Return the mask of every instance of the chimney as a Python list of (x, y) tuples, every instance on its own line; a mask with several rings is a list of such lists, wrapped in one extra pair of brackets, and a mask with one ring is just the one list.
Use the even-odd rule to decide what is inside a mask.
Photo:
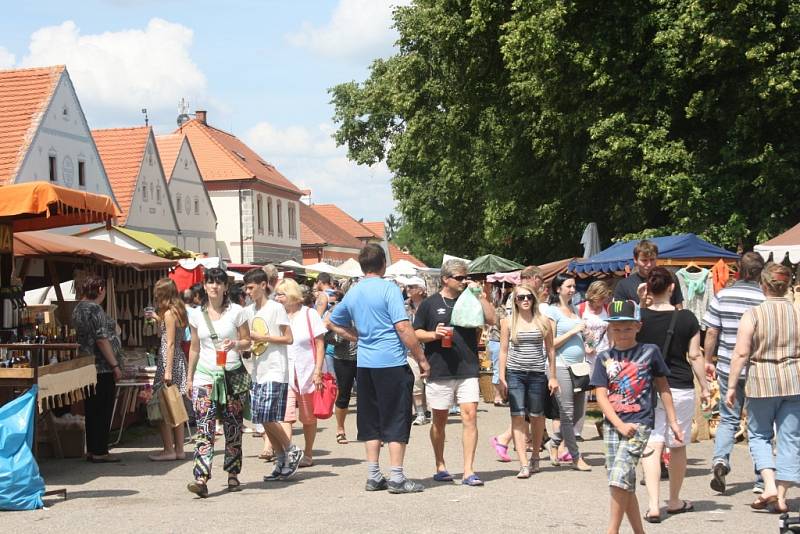
[(195, 113), (195, 118), (200, 122), (205, 125), (207, 124), (207, 111), (205, 110), (196, 110)]

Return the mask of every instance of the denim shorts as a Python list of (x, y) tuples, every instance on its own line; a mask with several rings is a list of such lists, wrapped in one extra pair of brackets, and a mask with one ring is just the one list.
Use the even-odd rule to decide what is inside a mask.
[(506, 374), (506, 379), (508, 387), (508, 397), (511, 416), (527, 416), (539, 417), (544, 416), (546, 403), (548, 395), (548, 382), (545, 372), (519, 371), (507, 369)]

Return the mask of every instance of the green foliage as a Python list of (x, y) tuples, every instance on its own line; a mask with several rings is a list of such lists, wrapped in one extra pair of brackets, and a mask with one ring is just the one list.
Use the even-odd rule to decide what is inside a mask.
[(611, 239), (691, 231), (727, 248), (748, 247), (796, 223), (800, 212), (798, 137), (800, 77), (800, 3), (796, 0), (725, 1), (721, 0), (568, 0), (420, 0), (395, 12), (399, 50), (395, 56), (373, 62), (368, 80), (341, 84), (331, 89), (337, 142), (347, 145), (349, 157), (363, 164), (384, 160), (394, 174), (393, 190), (406, 225), (399, 233), (415, 256), (448, 253), (470, 257), (491, 252), (525, 263), (557, 259), (580, 253), (579, 238), (586, 223), (597, 221), (601, 237)]

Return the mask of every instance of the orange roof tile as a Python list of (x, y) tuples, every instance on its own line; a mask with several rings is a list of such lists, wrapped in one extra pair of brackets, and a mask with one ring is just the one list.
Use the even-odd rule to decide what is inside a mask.
[(10, 183), (15, 177), (58, 83), (65, 69), (63, 65), (49, 67), (0, 71), (0, 185)]
[(301, 245), (330, 245), (358, 249), (362, 248), (362, 242), (357, 239), (333, 222), (302, 202), (300, 202), (301, 236)]
[(120, 226), (124, 225), (128, 215), (135, 190), (144, 154), (145, 147), (150, 133), (150, 126), (141, 127), (92, 130), (92, 134), (114, 194), (123, 213), (119, 221)]
[(169, 182), (178, 156), (183, 142), (184, 136), (180, 134), (168, 134), (154, 137), (165, 174), (165, 179)]
[(318, 213), (349, 233), (353, 237), (359, 239), (369, 239), (378, 237), (373, 231), (357, 221), (337, 206), (332, 204), (315, 204), (310, 207)]
[(410, 262), (419, 267), (427, 267), (422, 261), (418, 259), (414, 256), (401, 250), (398, 246), (390, 242), (389, 241), (388, 246), (391, 263), (395, 263), (399, 260), (404, 259)]
[(189, 136), (202, 177), (206, 181), (215, 181), (256, 179), (268, 184), (298, 195), (302, 194), (300, 189), (282, 174), (272, 165), (266, 162), (256, 153), (234, 135), (208, 125), (196, 119), (191, 119), (174, 132)]
[(385, 226), (383, 222), (379, 221), (375, 221), (373, 222), (365, 222), (361, 223), (371, 231), (379, 238), (385, 238)]

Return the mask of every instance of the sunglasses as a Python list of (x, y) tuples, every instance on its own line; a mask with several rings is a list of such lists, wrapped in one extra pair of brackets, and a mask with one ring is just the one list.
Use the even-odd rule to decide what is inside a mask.
[(458, 275), (449, 277), (459, 282), (462, 282), (469, 279), (468, 278), (466, 275)]
[(518, 302), (529, 301), (533, 301), (534, 298), (532, 294), (522, 294), (516, 296), (515, 299)]

